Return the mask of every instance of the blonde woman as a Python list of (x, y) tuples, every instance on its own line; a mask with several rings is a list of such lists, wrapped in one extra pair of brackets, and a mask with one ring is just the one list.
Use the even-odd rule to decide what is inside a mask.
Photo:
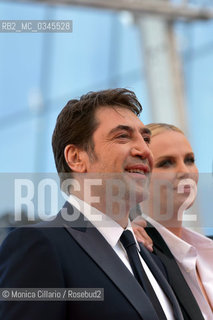
[[(205, 319), (208, 320), (213, 320), (213, 241), (189, 229), (182, 226), (183, 209), (187, 209), (193, 204), (196, 194), (196, 187), (198, 180), (198, 170), (195, 163), (195, 157), (193, 151), (189, 142), (182, 131), (178, 128), (172, 125), (159, 123), (153, 123), (146, 126), (152, 131), (152, 140), (150, 146), (154, 159), (154, 164), (150, 188), (150, 196), (148, 201), (143, 206), (142, 211), (149, 216), (147, 219), (149, 227), (145, 229), (154, 242), (154, 251), (164, 259), (165, 263), (171, 258), (170, 254), (161, 242), (162, 236), (175, 258), (177, 263), (195, 298)], [(133, 224), (135, 233), (139, 241), (144, 236), (144, 221), (138, 217)]]

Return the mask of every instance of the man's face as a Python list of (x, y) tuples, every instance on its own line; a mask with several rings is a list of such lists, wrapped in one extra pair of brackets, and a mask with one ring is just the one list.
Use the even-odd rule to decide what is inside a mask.
[(120, 179), (125, 182), (125, 186), (130, 189), (133, 185), (137, 194), (137, 202), (143, 201), (145, 192), (144, 188), (147, 184), (149, 179), (148, 177), (153, 165), (152, 155), (149, 147), (150, 139), (150, 133), (149, 131), (134, 113), (127, 109), (118, 107), (114, 109), (106, 107), (102, 107), (94, 114), (99, 125), (93, 135), (94, 149), (95, 158), (87, 156), (86, 163), (86, 168), (85, 172), (90, 173), (102, 173), (107, 174), (109, 178)]

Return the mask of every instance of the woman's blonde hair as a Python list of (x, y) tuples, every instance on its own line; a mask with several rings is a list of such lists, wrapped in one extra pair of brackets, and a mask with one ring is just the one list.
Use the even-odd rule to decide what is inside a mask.
[(165, 123), (151, 123), (145, 126), (151, 131), (152, 134), (152, 137), (157, 135), (163, 132), (168, 130), (169, 131), (173, 131), (178, 132), (184, 134), (182, 130), (181, 130), (177, 127), (173, 125)]

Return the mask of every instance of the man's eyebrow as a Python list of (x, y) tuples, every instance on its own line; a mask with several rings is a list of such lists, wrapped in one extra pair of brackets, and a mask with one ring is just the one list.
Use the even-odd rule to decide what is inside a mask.
[[(131, 127), (126, 125), (119, 125), (115, 127), (116, 128), (111, 129), (108, 135), (111, 135), (115, 133), (120, 130), (124, 130), (132, 133), (135, 130)], [(140, 131), (141, 134), (146, 134), (151, 135), (151, 131), (148, 128), (144, 127), (145, 128), (141, 128)]]
[(151, 136), (152, 135), (151, 130), (145, 127), (142, 129), (143, 133), (145, 133)]

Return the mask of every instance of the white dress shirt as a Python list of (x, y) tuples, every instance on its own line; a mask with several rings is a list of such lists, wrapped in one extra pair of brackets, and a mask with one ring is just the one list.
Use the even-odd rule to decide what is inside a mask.
[[(109, 217), (87, 203), (76, 197), (71, 194), (68, 200), (70, 204), (74, 206), (93, 224), (106, 240), (128, 269), (133, 275), (126, 251), (121, 243), (119, 239), (122, 234), (124, 230), (119, 224)], [(168, 320), (174, 320), (173, 310), (169, 301), (167, 297), (159, 285), (145, 262), (139, 253), (140, 259), (146, 273), (159, 301)], [(129, 230), (133, 233), (137, 246), (139, 252), (140, 248), (138, 244), (131, 226), (130, 220), (129, 219), (127, 228), (125, 230)]]
[(213, 241), (210, 239), (202, 235), (187, 228), (182, 228), (182, 238), (180, 238), (175, 235), (163, 226), (151, 218), (147, 216), (146, 218), (159, 232), (163, 237), (175, 258), (187, 283), (191, 290), (196, 300), (205, 319), (206, 320), (213, 320), (213, 313), (207, 301), (202, 292), (198, 279), (196, 267), (199, 273), (200, 278), (212, 308), (213, 308)]

